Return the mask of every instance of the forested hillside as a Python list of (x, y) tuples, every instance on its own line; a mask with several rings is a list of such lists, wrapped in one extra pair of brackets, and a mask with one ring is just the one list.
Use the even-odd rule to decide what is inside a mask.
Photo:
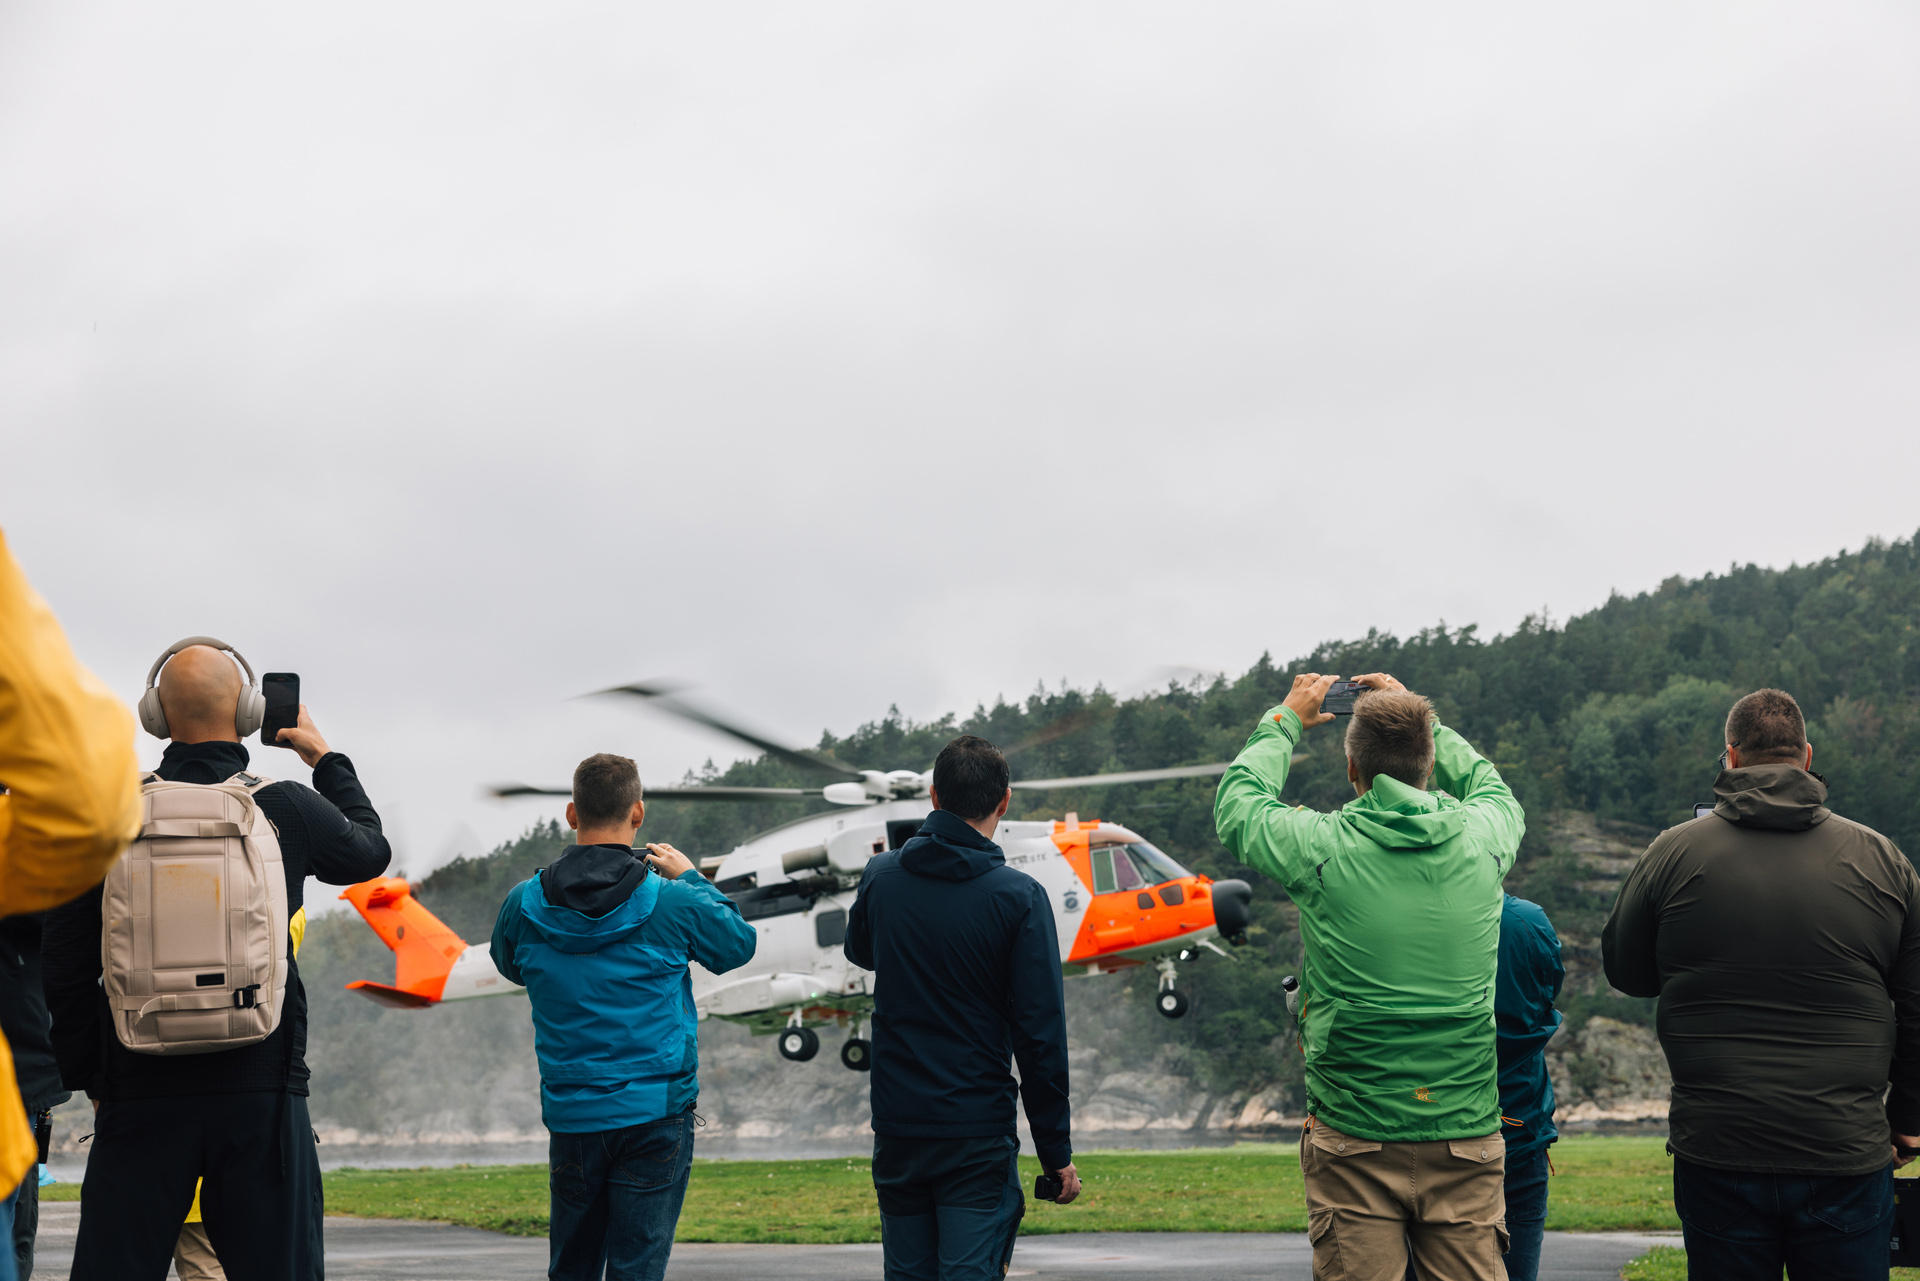
[[(823, 734), (818, 750), (856, 768), (923, 769), (955, 733), (974, 732), (1011, 748), (1016, 777), (1064, 776), (1232, 759), (1259, 716), (1282, 697), (1294, 673), (1388, 671), (1434, 700), (1444, 720), (1496, 760), (1530, 814), (1528, 839), (1509, 886), (1547, 906), (1566, 940), (1573, 975), (1564, 1004), (1576, 1025), (1594, 1012), (1643, 1021), (1646, 1004), (1606, 995), (1593, 945), (1619, 875), (1648, 838), (1709, 797), (1726, 709), (1741, 692), (1773, 684), (1800, 698), (1835, 810), (1885, 831), (1910, 851), (1920, 846), (1920, 703), (1920, 553), (1905, 539), (1782, 570), (1747, 566), (1614, 599), (1563, 624), (1532, 617), (1511, 634), (1485, 638), (1472, 626), (1330, 642), (1284, 665), (1264, 657), (1245, 673), (1120, 701), (1102, 690), (1040, 689), (1026, 699), (916, 724), (892, 713), (842, 736)], [(1299, 1056), (1284, 1047), (1276, 980), (1299, 963), (1298, 937), (1286, 895), (1230, 858), (1213, 837), (1210, 779), (1016, 796), (1015, 815), (1102, 815), (1133, 826), (1181, 861), (1214, 877), (1243, 876), (1256, 886), (1255, 924), (1236, 964), (1209, 957), (1181, 980), (1194, 1004), (1184, 1021), (1165, 1022), (1147, 1008), (1149, 984), (1111, 977), (1071, 983), (1077, 1095), (1105, 1079), (1178, 1078), (1197, 1099), (1198, 1123), (1260, 1095), (1285, 1105), (1299, 1082)], [(339, 993), (340, 981), (388, 973), (386, 955), (357, 920), (328, 920), (304, 964), (315, 1000), (316, 1114), (354, 1125), (375, 1120), (398, 1088), (446, 1099), (409, 1061), (457, 1043), (477, 1117), (507, 1087), (522, 1098), (532, 1079), (517, 1004), (482, 1002), (495, 1009), (382, 1014)], [(417, 894), (470, 940), (485, 939), (505, 888), (547, 862), (565, 841), (558, 827), (546, 822), (485, 858), (455, 862), (420, 881)], [(724, 853), (754, 832), (809, 811), (805, 802), (741, 806), (662, 802), (650, 806), (646, 835), (700, 856)], [(1351, 797), (1335, 727), (1308, 733), (1289, 799), (1328, 809)], [(768, 758), (690, 776), (690, 781), (750, 785), (818, 785)], [(1575, 1055), (1560, 1066), (1576, 1092), (1604, 1089), (1603, 1072)]]

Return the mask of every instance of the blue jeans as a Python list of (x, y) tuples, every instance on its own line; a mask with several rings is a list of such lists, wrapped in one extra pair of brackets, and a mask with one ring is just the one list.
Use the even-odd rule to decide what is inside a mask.
[(1510, 1242), (1504, 1261), (1509, 1281), (1536, 1281), (1539, 1265), (1548, 1201), (1549, 1164), (1548, 1147), (1544, 1145), (1519, 1156), (1508, 1155), (1504, 1179), (1507, 1226)]
[(1005, 1274), (1026, 1204), (1018, 1167), (1019, 1140), (1011, 1136), (942, 1139), (875, 1135), (873, 1173), (881, 1216), (885, 1281), (999, 1281)]
[(1724, 1170), (1698, 1165), (1676, 1157), (1674, 1164), (1674, 1204), (1682, 1222), (1690, 1276), (1718, 1281), (1778, 1281), (1783, 1265), (1794, 1281), (1886, 1281), (1895, 1208), (1891, 1165), (1862, 1176), (1824, 1176)]
[[(15, 1215), (20, 1196), (20, 1189), (16, 1188), (0, 1204), (0, 1248), (0, 1281), (17, 1281), (18, 1276), (13, 1245)], [(39, 1168), (37, 1164), (30, 1167), (26, 1176), (26, 1180), (38, 1180)]]
[(612, 1281), (662, 1281), (689, 1179), (693, 1144), (692, 1110), (659, 1121), (603, 1132), (550, 1134), (550, 1281)]

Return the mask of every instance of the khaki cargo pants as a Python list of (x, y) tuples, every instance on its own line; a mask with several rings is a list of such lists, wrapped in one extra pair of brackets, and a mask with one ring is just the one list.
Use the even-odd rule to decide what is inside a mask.
[(1508, 1245), (1504, 1198), (1504, 1139), (1498, 1132), (1479, 1139), (1421, 1142), (1382, 1142), (1349, 1137), (1309, 1118), (1300, 1143), (1315, 1281), (1405, 1281), (1409, 1246), (1421, 1281), (1505, 1281), (1502, 1257)]

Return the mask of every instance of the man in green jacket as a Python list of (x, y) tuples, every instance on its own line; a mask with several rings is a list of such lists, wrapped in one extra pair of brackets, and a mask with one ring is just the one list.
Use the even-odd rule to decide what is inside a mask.
[(1383, 673), (1353, 678), (1369, 688), (1355, 703), (1344, 746), (1356, 798), (1334, 814), (1316, 813), (1281, 801), (1292, 753), (1307, 729), (1335, 719), (1321, 705), (1336, 676), (1297, 676), (1287, 700), (1266, 715), (1220, 784), (1216, 806), (1218, 837), (1238, 858), (1280, 883), (1297, 903), (1305, 956), (1299, 1006), (1310, 1116), (1301, 1147), (1316, 1278), (1401, 1281), (1410, 1245), (1420, 1276), (1428, 1281), (1467, 1281), (1501, 1276), (1506, 1243), (1494, 1008), (1503, 877), (1512, 865), (1524, 828), (1524, 813), (1492, 764), (1435, 718), (1430, 702)]

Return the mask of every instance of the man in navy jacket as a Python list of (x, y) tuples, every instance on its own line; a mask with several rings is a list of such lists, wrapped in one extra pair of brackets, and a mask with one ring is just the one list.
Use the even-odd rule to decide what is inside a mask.
[(1008, 867), (992, 836), (1011, 799), (1008, 764), (995, 746), (970, 734), (950, 742), (936, 760), (931, 796), (934, 808), (916, 837), (868, 863), (849, 921), (843, 949), (849, 961), (876, 972), (871, 1101), (875, 1143), (873, 1164), (888, 1281), (982, 1281), (1004, 1275), (1025, 1203), (1017, 1165), (1016, 1093), (1022, 1096), (1040, 1162), (1062, 1180), (1061, 1204), (1075, 1199), (1081, 1183), (1071, 1160), (1067, 1043), (1061, 963), (1052, 907), (1045, 890), (1028, 875)]
[(697, 1026), (688, 965), (692, 960), (719, 974), (751, 960), (758, 936), (735, 906), (668, 844), (649, 845), (643, 858), (631, 845), (645, 811), (637, 768), (629, 758), (600, 753), (577, 767), (566, 817), (577, 838), (553, 864), (509, 892), (497, 918), (490, 953), (502, 975), (528, 988), (540, 1071), (543, 1121), (550, 1132), (550, 1279), (566, 1281), (661, 1281), (690, 1174), (698, 1070)]

